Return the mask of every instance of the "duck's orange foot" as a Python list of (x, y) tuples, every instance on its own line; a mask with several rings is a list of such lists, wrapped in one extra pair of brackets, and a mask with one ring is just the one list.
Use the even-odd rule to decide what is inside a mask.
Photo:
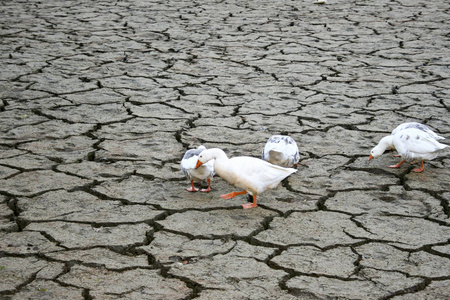
[(202, 192), (210, 192), (211, 188), (211, 181), (212, 180), (208, 179), (208, 188), (200, 190)]
[(229, 199), (231, 199), (237, 196), (238, 195), (244, 194), (248, 193), (245, 191), (241, 191), (243, 192), (234, 192), (227, 194), (221, 195), (220, 197), (226, 200)]
[(257, 204), (252, 203), (248, 203), (246, 204), (242, 204), (243, 209), (247, 209), (257, 207)]
[(186, 189), (187, 191), (192, 192), (196, 192), (199, 190), (194, 187), (194, 182), (195, 181), (191, 180), (191, 187)]
[(422, 172), (424, 169), (424, 164), (422, 160), (421, 165), (421, 167), (416, 169), (414, 169), (411, 171), (418, 173)]
[(402, 162), (397, 163), (399, 164), (387, 166), (390, 168), (398, 168), (404, 163), (406, 162), (404, 161), (400, 161)]

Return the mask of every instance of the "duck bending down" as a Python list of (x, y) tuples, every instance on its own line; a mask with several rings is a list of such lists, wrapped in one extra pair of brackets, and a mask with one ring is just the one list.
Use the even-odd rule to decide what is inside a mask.
[(292, 167), (297, 168), (299, 159), (299, 150), (297, 145), (295, 141), (292, 137), (288, 136), (280, 135), (273, 135), (268, 139), (262, 152), (262, 159), (263, 159), (273, 164), (284, 167)]
[[(406, 122), (408, 123), (403, 123), (397, 126), (392, 132), (390, 136), (387, 136), (380, 140), (379, 144), (371, 151), (373, 151), (378, 152), (382, 150), (378, 149), (379, 148), (394, 150), (396, 150), (396, 149), (393, 143), (393, 136), (397, 134), (397, 133), (406, 129), (409, 129), (414, 128), (422, 131), (427, 134), (430, 138), (437, 140), (444, 140), (445, 138), (441, 136), (438, 135), (434, 132), (427, 126), (423, 124), (415, 122)], [(401, 157), (401, 155), (394, 155), (394, 157)]]
[(257, 195), (269, 189), (273, 189), (285, 178), (298, 171), (296, 169), (277, 166), (260, 159), (252, 157), (244, 156), (228, 158), (224, 151), (218, 148), (214, 148), (202, 151), (200, 154), (196, 165), (198, 168), (214, 159), (214, 168), (216, 173), (227, 182), (243, 190), (239, 192), (234, 192), (220, 196), (224, 199), (230, 199), (242, 194), (250, 194), (253, 198), (253, 202), (242, 205), (244, 209), (257, 207)]
[(377, 146), (372, 149), (369, 160), (376, 158), (382, 155), (386, 149), (394, 147), (402, 158), (401, 162), (395, 165), (389, 166), (391, 168), (398, 168), (405, 162), (420, 162), (422, 167), (411, 170), (415, 172), (422, 172), (424, 168), (424, 161), (432, 160), (437, 157), (439, 151), (449, 146), (439, 142), (428, 133), (422, 130), (413, 127), (411, 128), (407, 128), (397, 132), (395, 135), (392, 135), (382, 138)]
[(188, 190), (186, 191), (195, 192), (199, 191), (194, 186), (194, 182), (199, 182), (207, 180), (208, 184), (208, 188), (199, 190), (202, 192), (209, 192), (211, 189), (211, 179), (214, 175), (214, 163), (215, 162), (211, 161), (203, 165), (199, 168), (196, 168), (196, 162), (197, 164), (199, 154), (207, 148), (202, 145), (195, 149), (191, 149), (186, 151), (181, 162), (181, 169), (184, 175), (188, 177), (191, 182), (191, 187), (186, 189)]

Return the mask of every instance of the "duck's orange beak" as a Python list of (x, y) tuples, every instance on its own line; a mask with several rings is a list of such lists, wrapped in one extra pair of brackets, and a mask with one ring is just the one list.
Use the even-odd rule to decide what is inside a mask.
[(198, 160), (195, 168), (198, 169), (196, 168), (200, 167), (203, 163)]
[(374, 158), (372, 155), (370, 155), (368, 160), (370, 161), (371, 160)]

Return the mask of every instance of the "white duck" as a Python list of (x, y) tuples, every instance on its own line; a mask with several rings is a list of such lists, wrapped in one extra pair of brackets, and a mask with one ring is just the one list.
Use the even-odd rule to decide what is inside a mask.
[(263, 159), (273, 164), (284, 167), (292, 167), (297, 168), (299, 159), (299, 150), (297, 145), (293, 138), (289, 136), (279, 135), (273, 135), (268, 139), (262, 152), (262, 159)]
[[(387, 136), (381, 139), (377, 146), (372, 149), (369, 159), (370, 160), (376, 157), (371, 154), (373, 153), (380, 153), (381, 150), (381, 155), (385, 149), (396, 150), (393, 141), (393, 136), (399, 132), (406, 129), (415, 128), (420, 130), (429, 135), (430, 138), (437, 140), (442, 140), (446, 138), (438, 135), (425, 125), (420, 123), (414, 122), (406, 122), (408, 123), (403, 123), (397, 126), (392, 132), (390, 136)], [(401, 157), (401, 155), (394, 155), (394, 157)]]
[(244, 190), (240, 192), (234, 192), (220, 196), (224, 199), (230, 199), (235, 197), (235, 196), (248, 193), (253, 196), (253, 203), (242, 204), (244, 209), (257, 207), (257, 195), (269, 189), (275, 188), (282, 180), (291, 174), (297, 172), (297, 169), (285, 168), (271, 164), (263, 160), (252, 157), (244, 156), (228, 158), (224, 151), (218, 148), (214, 148), (203, 151), (199, 156), (196, 167), (200, 167), (204, 164), (214, 159), (214, 165), (215, 171), (218, 175), (229, 183)]
[(417, 128), (411, 127), (413, 128), (408, 128), (398, 131), (395, 135), (391, 135), (383, 138), (376, 147), (372, 149), (369, 160), (381, 156), (387, 148), (394, 147), (402, 158), (401, 162), (395, 165), (389, 166), (391, 168), (398, 168), (405, 162), (421, 162), (421, 167), (417, 169), (413, 169), (414, 172), (422, 172), (424, 168), (424, 161), (431, 160), (437, 157), (439, 151), (449, 146), (447, 145), (441, 144), (428, 133)]
[(190, 179), (192, 187), (186, 189), (188, 190), (186, 191), (195, 192), (199, 191), (194, 186), (194, 182), (200, 182), (206, 180), (208, 181), (208, 188), (199, 190), (202, 192), (209, 192), (211, 189), (211, 179), (214, 175), (214, 163), (215, 162), (211, 161), (196, 169), (196, 162), (197, 164), (199, 154), (207, 148), (202, 145), (195, 149), (191, 149), (186, 151), (181, 162), (181, 169), (185, 176), (186, 176)]

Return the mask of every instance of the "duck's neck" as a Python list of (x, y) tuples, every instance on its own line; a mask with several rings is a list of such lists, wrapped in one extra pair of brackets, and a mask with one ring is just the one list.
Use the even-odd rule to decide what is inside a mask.
[(383, 151), (389, 148), (390, 149), (394, 147), (393, 142), (393, 138), (392, 134), (381, 139), (378, 145)]
[(215, 160), (227, 160), (228, 158), (225, 152), (222, 150), (218, 148), (211, 148), (210, 150), (213, 155)]
[(224, 151), (218, 148), (211, 148), (210, 150), (212, 153), (215, 160), (214, 163), (214, 167), (215, 171), (219, 176), (227, 172), (228, 165), (227, 162), (229, 159)]

